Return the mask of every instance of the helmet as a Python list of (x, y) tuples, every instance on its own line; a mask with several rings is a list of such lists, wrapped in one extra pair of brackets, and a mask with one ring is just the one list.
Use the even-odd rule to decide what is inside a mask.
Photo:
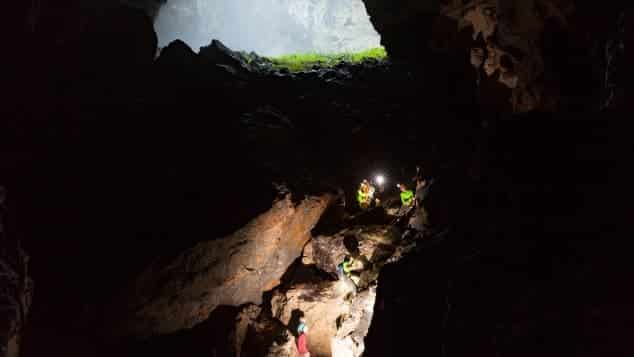
[(297, 330), (298, 334), (300, 334), (304, 331), (306, 327), (305, 323), (302, 322), (298, 325)]

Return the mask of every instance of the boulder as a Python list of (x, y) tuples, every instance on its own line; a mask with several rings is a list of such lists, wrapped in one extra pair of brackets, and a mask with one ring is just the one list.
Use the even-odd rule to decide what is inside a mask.
[(229, 66), (237, 70), (241, 70), (248, 71), (246, 60), (240, 53), (231, 50), (220, 41), (214, 38), (211, 43), (207, 46), (200, 47), (199, 55), (202, 61), (219, 65)]
[(132, 290), (122, 319), (115, 330), (117, 334), (143, 336), (168, 333), (192, 327), (208, 318), (212, 311), (220, 305), (237, 306), (248, 303), (261, 304), (262, 293), (276, 287), (289, 266), (301, 253), (303, 247), (310, 238), (310, 232), (328, 206), (334, 199), (334, 194), (327, 193), (317, 196), (309, 196), (295, 203), (289, 194), (275, 202), (271, 208), (231, 235), (220, 239), (201, 243), (182, 253), (168, 264), (157, 262), (146, 269), (136, 281)]

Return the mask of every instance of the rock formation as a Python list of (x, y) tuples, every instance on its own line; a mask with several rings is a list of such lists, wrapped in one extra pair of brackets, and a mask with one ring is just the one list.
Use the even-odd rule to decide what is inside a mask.
[[(365, 2), (374, 25), (382, 36), (382, 41), (392, 57), (411, 61), (433, 57), (437, 51), (433, 43), (447, 43), (446, 49), (457, 51), (461, 57), (474, 48), (487, 52), (483, 62), (476, 61), (476, 71), (484, 71), (479, 77), (489, 77), (511, 89), (507, 91), (500, 90), (486, 91), (480, 96), (499, 96), (500, 100), (483, 98), (495, 105), (483, 108), (488, 112), (507, 110), (515, 112), (546, 111), (582, 106), (581, 98), (592, 93), (597, 86), (601, 86), (599, 78), (593, 71), (591, 60), (600, 61), (595, 51), (596, 41), (604, 41), (598, 33), (606, 31), (604, 21), (609, 18), (616, 22), (617, 16), (611, 9), (612, 5), (602, 8), (600, 16), (594, 20), (588, 16), (588, 5), (576, 1), (542, 0), (519, 1), (511, 0), (456, 0), (415, 2), (376, 0), (366, 0)], [(574, 78), (572, 71), (576, 71), (576, 81), (580, 81), (579, 72), (583, 72), (584, 81), (573, 89), (565, 84)], [(500, 67), (499, 59), (507, 56), (507, 66)], [(463, 40), (460, 34), (468, 31), (471, 40)], [(575, 57), (574, 62), (563, 65), (571, 57)], [(447, 36), (454, 41), (446, 41)]]
[[(364, 339), (370, 326), (374, 310), (376, 277), (381, 268), (399, 244), (399, 237), (392, 232), (390, 227), (376, 227), (365, 228), (349, 228), (333, 236), (321, 236), (313, 238), (304, 249), (304, 261), (293, 268), (285, 283), (273, 290), (269, 302), (263, 305), (264, 309), (253, 306), (244, 307), (238, 318), (235, 329), (236, 342), (236, 351), (243, 351), (237, 356), (265, 355), (296, 356), (295, 333), (300, 317), (305, 320), (310, 329), (308, 335), (308, 346), (312, 356), (358, 357), (362, 355), (364, 350)], [(359, 274), (358, 292), (344, 281), (332, 280), (337, 262), (341, 261), (346, 253), (355, 255), (357, 263), (351, 268)], [(358, 240), (356, 244), (348, 242), (355, 234)], [(344, 236), (349, 237), (344, 244)], [(245, 331), (253, 331), (250, 336)]]
[(300, 254), (303, 247), (310, 238), (310, 232), (334, 197), (331, 193), (319, 196), (304, 198), (296, 205), (289, 194), (274, 203), (271, 209), (228, 237), (202, 243), (181, 254), (173, 261), (165, 265), (157, 263), (147, 269), (136, 281), (129, 305), (131, 316), (120, 325), (120, 332), (143, 336), (168, 333), (192, 327), (208, 318), (214, 309), (221, 305), (237, 306), (248, 303), (261, 304), (262, 293), (275, 288), (288, 267)]

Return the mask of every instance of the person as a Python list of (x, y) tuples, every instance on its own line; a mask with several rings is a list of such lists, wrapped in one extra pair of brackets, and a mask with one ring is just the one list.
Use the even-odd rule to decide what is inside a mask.
[(347, 284), (355, 295), (357, 290), (357, 285), (352, 278), (352, 269), (353, 261), (350, 256), (346, 255), (341, 263), (337, 267), (337, 271), (338, 279), (342, 281)]
[(403, 184), (399, 184), (397, 185), (401, 192), (400, 191), (400, 196), (402, 204), (402, 206), (408, 207), (411, 206), (414, 200), (414, 194), (412, 190), (408, 190), (406, 186)]
[(374, 193), (374, 189), (367, 180), (364, 179), (361, 183), (357, 192), (357, 200), (361, 208), (365, 210), (369, 208), (372, 201), (372, 198)]
[(337, 270), (338, 274), (340, 280), (343, 279), (343, 275), (347, 276), (349, 278), (351, 274), (351, 272), (352, 260), (350, 256), (346, 255), (341, 263), (337, 266)]
[(307, 347), (307, 339), (306, 335), (308, 331), (308, 327), (307, 326), (304, 318), (300, 318), (300, 322), (297, 329), (298, 336), (297, 339), (297, 347), (300, 357), (310, 357), (310, 353)]

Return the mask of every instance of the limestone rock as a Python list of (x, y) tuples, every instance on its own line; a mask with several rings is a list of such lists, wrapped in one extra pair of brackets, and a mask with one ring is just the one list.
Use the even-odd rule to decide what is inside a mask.
[(374, 310), (375, 292), (374, 288), (364, 290), (355, 295), (350, 294), (348, 287), (345, 283), (337, 281), (333, 282), (325, 281), (319, 283), (299, 283), (293, 284), (287, 289), (278, 289), (274, 294), (271, 301), (272, 316), (288, 327), (293, 332), (298, 325), (299, 317), (303, 317), (309, 327), (308, 338), (308, 346), (312, 356), (345, 356), (358, 357), (363, 353), (364, 347), (363, 340), (368, 331)]
[(331, 348), (333, 357), (357, 357), (362, 355), (365, 350), (364, 339), (368, 332), (372, 319), (376, 297), (376, 289), (373, 287), (358, 294), (353, 300), (348, 314), (343, 317), (340, 321), (340, 326), (335, 337), (332, 340)]
[(293, 286), (286, 291), (276, 291), (271, 301), (272, 315), (283, 323), (293, 329), (297, 327), (297, 315), (303, 315), (309, 328), (308, 339), (308, 347), (312, 355), (319, 356), (331, 356), (331, 339), (336, 335), (338, 327), (337, 322), (340, 317), (349, 313), (350, 305), (345, 299), (349, 292), (345, 285), (336, 282), (324, 282), (320, 284), (298, 284)]
[(205, 320), (218, 305), (231, 305), (236, 306), (248, 303), (261, 304), (262, 292), (270, 290), (279, 284), (279, 280), (292, 262), (300, 255), (303, 247), (310, 238), (310, 232), (328, 205), (333, 201), (334, 195), (328, 193), (318, 196), (307, 197), (295, 204), (289, 195), (275, 202), (271, 209), (257, 217), (232, 235), (216, 240), (201, 243), (182, 253), (168, 264), (158, 262), (148, 268), (137, 280), (126, 310), (126, 316), (118, 329), (124, 334), (144, 336), (155, 334), (164, 334), (191, 327)]

